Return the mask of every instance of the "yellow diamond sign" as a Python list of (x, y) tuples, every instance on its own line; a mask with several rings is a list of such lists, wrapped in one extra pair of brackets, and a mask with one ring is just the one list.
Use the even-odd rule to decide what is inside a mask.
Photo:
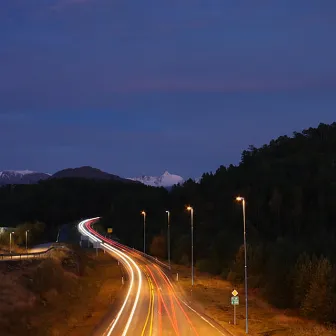
[(233, 290), (232, 293), (233, 296), (237, 296), (238, 294), (239, 293), (235, 290)]
[(108, 233), (112, 233), (113, 231), (113, 229), (112, 228), (108, 228), (107, 231)]

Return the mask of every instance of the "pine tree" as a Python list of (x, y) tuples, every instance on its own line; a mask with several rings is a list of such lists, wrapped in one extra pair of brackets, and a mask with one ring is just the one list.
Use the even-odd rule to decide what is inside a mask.
[(308, 291), (301, 307), (301, 309), (304, 315), (321, 321), (329, 321), (333, 320), (335, 316), (334, 297), (334, 287), (335, 283), (332, 265), (328, 259), (324, 258), (320, 258), (319, 260)]
[(299, 257), (294, 268), (293, 275), (293, 280), (294, 300), (294, 304), (296, 307), (300, 307), (304, 300), (309, 290), (312, 281), (312, 277), (315, 273), (314, 269), (316, 268), (316, 257), (315, 260), (315, 264), (307, 254), (303, 252)]

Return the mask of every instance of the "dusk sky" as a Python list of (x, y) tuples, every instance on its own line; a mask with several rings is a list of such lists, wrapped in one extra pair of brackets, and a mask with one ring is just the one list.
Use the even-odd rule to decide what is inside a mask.
[(13, 169), (21, 170), (26, 169), (52, 173), (63, 168), (90, 165), (121, 176), (158, 175), (167, 170), (185, 177), (197, 177), (207, 171), (214, 171), (221, 165), (238, 164), (241, 152), (251, 144), (259, 146), (279, 136), (336, 120), (336, 0), (217, 0), (0, 0), (0, 170)]

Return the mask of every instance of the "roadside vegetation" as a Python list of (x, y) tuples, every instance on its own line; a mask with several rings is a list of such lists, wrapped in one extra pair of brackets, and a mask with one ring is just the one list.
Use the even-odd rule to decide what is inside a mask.
[(71, 335), (82, 336), (90, 334), (95, 327), (107, 312), (121, 287), (120, 269), (115, 261), (108, 255), (101, 252), (97, 258), (93, 252), (81, 250), (76, 248), (62, 248), (54, 251), (51, 258), (39, 261), (5, 262), (0, 262), (0, 326), (1, 334), (8, 336), (14, 335), (41, 336), (67, 336)]
[[(182, 290), (189, 303), (231, 332), (236, 336), (241, 336), (245, 335), (245, 297), (243, 287), (235, 287), (228, 281), (223, 279), (219, 276), (215, 277), (210, 274), (200, 272), (196, 270), (194, 287), (191, 294), (190, 268), (178, 265), (173, 265), (172, 272), (174, 283), (178, 289)], [(298, 316), (298, 312), (293, 309), (278, 309), (272, 306), (268, 303), (256, 293), (252, 291), (249, 294), (249, 335), (276, 336), (336, 336), (336, 328), (318, 323)], [(239, 293), (240, 303), (237, 307), (237, 325), (233, 326), (233, 306), (231, 305), (232, 289), (237, 289)], [(176, 273), (179, 273), (179, 280), (176, 282)]]

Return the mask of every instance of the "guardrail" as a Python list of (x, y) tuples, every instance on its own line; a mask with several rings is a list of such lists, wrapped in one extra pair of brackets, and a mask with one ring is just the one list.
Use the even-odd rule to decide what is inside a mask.
[(41, 252), (25, 253), (18, 253), (4, 254), (0, 254), (0, 261), (3, 260), (19, 260), (36, 259), (48, 257), (51, 251), (57, 247), (51, 247), (46, 250)]
[(140, 251), (133, 248), (133, 250), (142, 255), (142, 256), (155, 262), (161, 266), (166, 268), (170, 270), (172, 268), (169, 265), (157, 259), (157, 258)]

